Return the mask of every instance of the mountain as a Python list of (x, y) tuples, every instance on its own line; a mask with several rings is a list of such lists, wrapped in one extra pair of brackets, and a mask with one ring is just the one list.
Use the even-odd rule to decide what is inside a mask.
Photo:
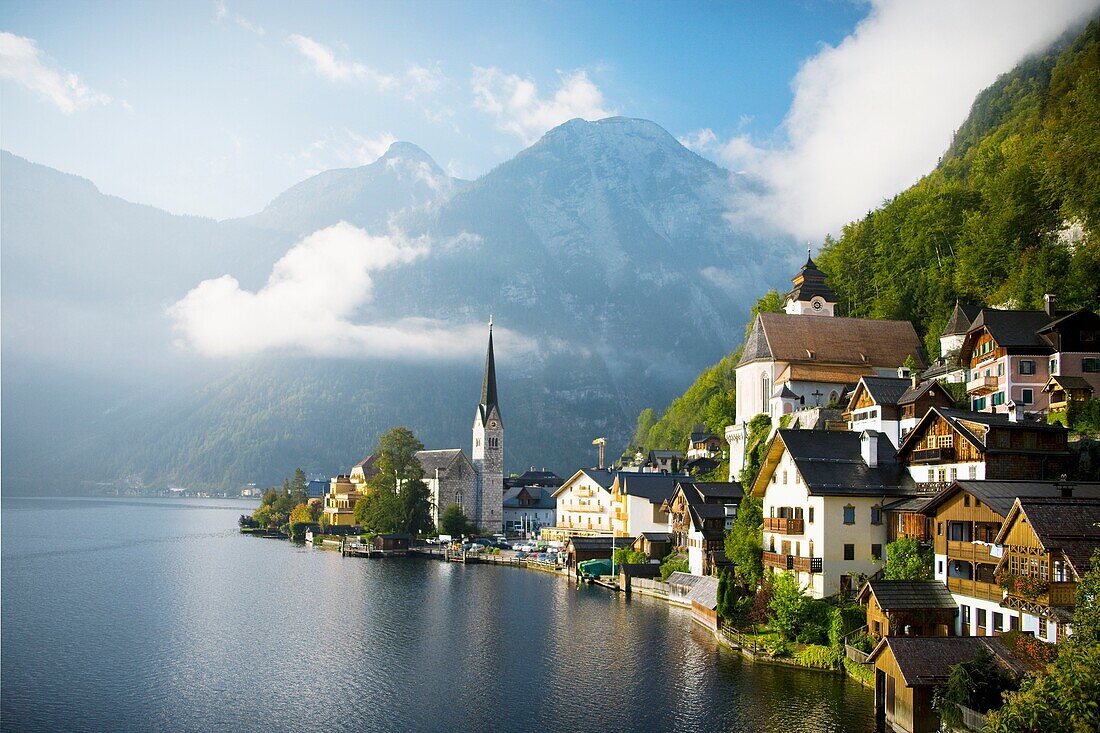
[(461, 361), (390, 362), (358, 358), (320, 358), (295, 349), (232, 360), (204, 359), (178, 344), (165, 310), (203, 280), (232, 274), (246, 290), (261, 287), (275, 262), (302, 236), (342, 220), (376, 233), (395, 231), (433, 243), (429, 256), (373, 274), (373, 296), (355, 317), (374, 324), (421, 316), (456, 324), (481, 323), (489, 315), (531, 347), (518, 354), (498, 345), (501, 404), (507, 432), (506, 469), (520, 471), (532, 465), (564, 472), (592, 463), (592, 438), (626, 441), (629, 417), (646, 404), (663, 404), (703, 367), (731, 348), (750, 304), (763, 288), (783, 281), (797, 258), (790, 241), (761, 241), (732, 229), (724, 216), (731, 191), (743, 181), (688, 150), (656, 124), (616, 117), (598, 122), (570, 121), (474, 182), (449, 178), (422, 149), (398, 142), (373, 165), (318, 174), (287, 190), (256, 215), (224, 222), (173, 215), (101, 194), (91, 183), (3, 153), (0, 209), (3, 243), (3, 482), (8, 491), (71, 491), (75, 487), (126, 483), (220, 488), (248, 482), (275, 483), (298, 467), (328, 473), (345, 469), (371, 449), (378, 435), (396, 423), (408, 425), (430, 447), (467, 447), (480, 380), (478, 363)]

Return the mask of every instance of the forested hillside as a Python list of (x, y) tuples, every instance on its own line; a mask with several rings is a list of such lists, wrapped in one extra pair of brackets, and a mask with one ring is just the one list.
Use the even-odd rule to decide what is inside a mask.
[[(932, 356), (938, 355), (938, 338), (957, 299), (974, 304), (1026, 308), (1041, 308), (1044, 293), (1055, 293), (1059, 308), (1100, 308), (1100, 82), (1100, 24), (1095, 20), (1076, 38), (1023, 63), (980, 94), (937, 168), (916, 184), (845, 228), (839, 239), (827, 237), (816, 260), (839, 297), (838, 315), (911, 320)], [(741, 348), (701, 374), (684, 395), (673, 401), (660, 419), (640, 415), (635, 441), (645, 449), (680, 447), (692, 425), (704, 420), (712, 430), (720, 430), (710, 405), (724, 405), (733, 416), (733, 372)], [(752, 311), (777, 309), (777, 299), (768, 294)]]

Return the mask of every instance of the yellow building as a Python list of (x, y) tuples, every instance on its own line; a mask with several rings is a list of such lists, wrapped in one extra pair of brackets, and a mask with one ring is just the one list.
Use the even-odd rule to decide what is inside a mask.
[(354, 508), (357, 501), (364, 495), (362, 491), (364, 487), (361, 482), (353, 482), (350, 476), (340, 475), (331, 479), (328, 493), (324, 497), (323, 515), (326, 526), (352, 526), (356, 524), (354, 517)]

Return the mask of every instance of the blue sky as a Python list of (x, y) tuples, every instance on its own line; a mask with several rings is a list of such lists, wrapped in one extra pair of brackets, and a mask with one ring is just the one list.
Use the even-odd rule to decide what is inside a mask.
[[(90, 178), (105, 192), (177, 212), (225, 218), (253, 213), (290, 185), (319, 170), (371, 162), (392, 138), (416, 142), (454, 175), (476, 178), (567, 118), (620, 114), (653, 119), (705, 156), (768, 181), (782, 201), (748, 202), (733, 212), (758, 227), (760, 211), (779, 211), (791, 234), (816, 238), (903, 187), (933, 166), (977, 91), (1096, 8), (1096, 3), (1070, 0), (955, 3), (946, 1), (661, 3), (524, 2), (282, 3), (200, 0), (193, 2), (4, 2), (0, 7), (0, 145), (26, 158)], [(839, 171), (837, 150), (853, 160)], [(824, 189), (852, 191), (845, 199)]]

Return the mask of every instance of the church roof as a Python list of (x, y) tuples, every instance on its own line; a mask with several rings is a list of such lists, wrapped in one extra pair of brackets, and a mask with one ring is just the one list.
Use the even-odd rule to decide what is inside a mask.
[(755, 322), (739, 365), (760, 359), (771, 359), (801, 364), (859, 365), (868, 367), (895, 368), (902, 365), (908, 356), (913, 356), (919, 365), (923, 364), (920, 354), (921, 344), (912, 323), (905, 321), (880, 320), (773, 313), (760, 313)]
[(980, 306), (962, 305), (957, 300), (951, 316), (941, 335), (945, 336), (952, 335), (965, 335), (970, 329), (971, 325), (981, 310)]
[(786, 294), (785, 301), (808, 301), (816, 296), (820, 296), (827, 302), (835, 303), (839, 300), (826, 282), (826, 275), (816, 266), (808, 252), (807, 261), (792, 280), (794, 288)]
[(499, 420), (499, 409), (497, 405), (497, 388), (491, 318), (490, 320), (488, 344), (480, 405), (482, 420), (486, 419), (493, 409), (497, 407), (498, 418)]
[(464, 455), (462, 449), (443, 449), (441, 450), (425, 450), (416, 452), (416, 456), (426, 476), (430, 478), (433, 473), (437, 470), (444, 471), (457, 459), (459, 455)]

